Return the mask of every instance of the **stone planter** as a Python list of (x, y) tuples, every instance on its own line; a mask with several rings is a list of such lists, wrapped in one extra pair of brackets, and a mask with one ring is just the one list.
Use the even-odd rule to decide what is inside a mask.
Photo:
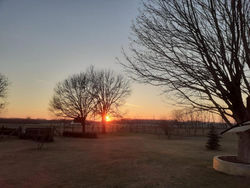
[(235, 156), (215, 156), (213, 159), (213, 168), (218, 171), (226, 174), (242, 176), (246, 176), (250, 177), (250, 164), (241, 163), (237, 161), (237, 157)]

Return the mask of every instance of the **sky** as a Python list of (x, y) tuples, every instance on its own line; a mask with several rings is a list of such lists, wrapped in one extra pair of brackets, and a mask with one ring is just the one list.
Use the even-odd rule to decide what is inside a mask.
[[(128, 49), (129, 41), (129, 36), (131, 36), (131, 24), (138, 14), (138, 9), (142, 4), (140, 0), (34, 0), (0, 0), (0, 72), (8, 77), (10, 84), (8, 91), (7, 106), (0, 115), (1, 117), (38, 118), (43, 118), (50, 119), (54, 117), (48, 109), (48, 105), (53, 93), (53, 89), (58, 82), (63, 80), (70, 75), (84, 71), (92, 64), (99, 69), (107, 68), (113, 70), (118, 73), (124, 73), (123, 67), (117, 62), (116, 57), (123, 61), (125, 60), (121, 52), (122, 48)], [(126, 118), (169, 119), (171, 113), (172, 105), (165, 99), (168, 97), (161, 95), (161, 89), (156, 87), (136, 83), (132, 83), (132, 93), (127, 99), (123, 109)]]

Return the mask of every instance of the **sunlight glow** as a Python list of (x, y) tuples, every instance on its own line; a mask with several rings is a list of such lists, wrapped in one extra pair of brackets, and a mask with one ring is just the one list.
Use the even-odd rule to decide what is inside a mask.
[(105, 119), (107, 122), (111, 121), (111, 118), (107, 115), (105, 118)]

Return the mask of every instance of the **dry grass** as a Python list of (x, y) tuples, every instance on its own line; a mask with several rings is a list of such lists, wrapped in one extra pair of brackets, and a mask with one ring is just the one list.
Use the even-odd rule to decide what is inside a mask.
[(242, 177), (235, 177), (216, 172), (212, 168), (212, 158), (214, 155), (227, 153), (231, 154), (236, 152), (236, 141), (234, 137), (227, 137), (222, 140), (222, 151), (216, 152), (205, 151), (206, 138), (199, 137), (193, 138), (177, 138), (170, 140), (152, 135), (131, 134), (129, 135), (109, 135), (96, 139), (56, 138), (54, 143), (47, 144), (43, 150), (37, 150), (35, 142), (24, 140), (10, 139), (6, 139), (0, 143), (0, 187), (6, 188), (11, 187), (78, 187), (108, 187), (112, 188), (135, 187), (146, 187), (150, 188), (157, 187), (168, 187), (172, 188), (179, 187), (225, 187), (229, 188), (242, 187), (249, 187), (250, 183), (250, 179)]

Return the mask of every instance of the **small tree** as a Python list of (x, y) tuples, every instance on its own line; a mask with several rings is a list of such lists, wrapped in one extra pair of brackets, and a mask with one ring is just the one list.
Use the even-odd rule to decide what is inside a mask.
[(54, 90), (55, 93), (50, 102), (50, 111), (52, 111), (56, 116), (63, 117), (73, 118), (76, 119), (81, 122), (82, 126), (82, 133), (85, 134), (85, 129), (86, 119), (88, 115), (92, 112), (95, 105), (94, 100), (91, 94), (90, 93), (90, 88), (91, 84), (90, 79), (86, 73), (81, 73), (79, 74), (75, 74), (66, 79), (62, 82), (59, 82), (56, 86)]
[(4, 75), (0, 74), (0, 110), (4, 108), (5, 104), (4, 98), (5, 99), (7, 93), (7, 89), (8, 85), (9, 85), (8, 80)]
[(219, 141), (220, 138), (214, 126), (211, 126), (210, 130), (208, 134), (208, 140), (206, 146), (207, 149), (210, 150), (219, 150), (220, 146)]
[(125, 98), (131, 93), (129, 82), (122, 75), (118, 75), (113, 72), (114, 71), (108, 70), (95, 70), (94, 67), (90, 67), (89, 71), (88, 72), (91, 79), (91, 94), (95, 101), (95, 106), (93, 111), (93, 115), (96, 116), (96, 115), (101, 116), (102, 122), (102, 132), (105, 133), (106, 131), (106, 116), (109, 115), (116, 117), (122, 116), (121, 115), (119, 108), (124, 102)]

